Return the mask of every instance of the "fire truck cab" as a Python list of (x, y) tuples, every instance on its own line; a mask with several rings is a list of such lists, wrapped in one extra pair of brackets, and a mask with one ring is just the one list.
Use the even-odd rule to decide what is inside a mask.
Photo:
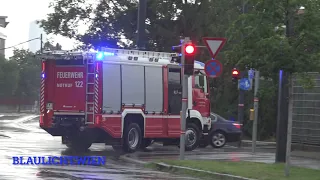
[(186, 132), (181, 132), (180, 123), (182, 94), (182, 79), (181, 66), (173, 61), (179, 54), (173, 53), (117, 49), (104, 49), (102, 52), (47, 51), (40, 56), (42, 60), (42, 73), (40, 97), (40, 127), (53, 136), (61, 136), (63, 144), (75, 149), (82, 150), (88, 149), (94, 143), (104, 143), (112, 146), (116, 149), (120, 148), (127, 152), (132, 152), (150, 145), (152, 140), (161, 142), (165, 145), (179, 145), (180, 133), (186, 133), (186, 150), (191, 151), (198, 147), (201, 137), (207, 134), (211, 127), (210, 112), (209, 85), (203, 70), (205, 64), (195, 61), (195, 75), (188, 78), (188, 107)]

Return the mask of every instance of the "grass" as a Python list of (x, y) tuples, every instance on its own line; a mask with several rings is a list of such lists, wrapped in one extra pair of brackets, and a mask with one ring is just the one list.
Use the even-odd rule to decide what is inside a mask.
[[(220, 173), (224, 173), (234, 175), (250, 178), (261, 180), (320, 180), (320, 171), (311, 169), (295, 167), (290, 167), (290, 176), (285, 178), (284, 173), (284, 164), (270, 164), (251, 162), (232, 162), (218, 161), (194, 160), (196, 161), (190, 160), (181, 161), (177, 160), (162, 160), (161, 162), (171, 165), (183, 166), (198, 169)], [(212, 175), (208, 175), (207, 173), (197, 172), (192, 172), (185, 170), (179, 170), (178, 173), (180, 173), (198, 177), (206, 179), (212, 179)], [(155, 164), (148, 164), (147, 167), (152, 168), (156, 168)]]

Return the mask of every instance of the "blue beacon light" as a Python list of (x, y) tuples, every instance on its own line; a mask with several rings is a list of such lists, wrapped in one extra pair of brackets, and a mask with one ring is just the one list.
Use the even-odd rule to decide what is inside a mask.
[(98, 52), (96, 55), (96, 59), (99, 60), (103, 60), (104, 56), (103, 52)]
[(109, 52), (98, 52), (96, 55), (96, 59), (99, 60), (103, 60), (105, 56), (113, 56), (116, 54)]

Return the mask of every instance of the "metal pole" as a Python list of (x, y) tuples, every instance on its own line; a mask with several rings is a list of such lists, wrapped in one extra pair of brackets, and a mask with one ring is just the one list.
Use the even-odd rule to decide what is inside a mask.
[(182, 53), (181, 60), (183, 76), (182, 81), (182, 101), (181, 120), (181, 126), (180, 145), (180, 160), (184, 160), (185, 146), (185, 140), (186, 122), (186, 114), (188, 99), (187, 100), (188, 95), (188, 91), (187, 93), (188, 87), (188, 76), (184, 74), (185, 57), (184, 46), (185, 48), (185, 43), (189, 41), (190, 39), (187, 37), (186, 37), (183, 42), (181, 48), (182, 48), (181, 53)]
[(283, 76), (283, 70), (280, 70), (279, 73), (278, 91), (278, 101), (277, 116), (277, 120), (276, 137), (276, 156), (275, 161), (278, 162), (282, 162), (280, 156), (281, 138), (281, 110), (282, 98), (282, 94)]
[(279, 92), (278, 107), (277, 132), (276, 137), (277, 141), (276, 148), (276, 162), (285, 162), (286, 152), (287, 135), (288, 115), (288, 91), (289, 93), (288, 86), (288, 72), (287, 72), (280, 70), (279, 77)]
[[(239, 103), (238, 104), (238, 121), (241, 123), (239, 124), (243, 124), (244, 113), (244, 90), (241, 90), (239, 87), (239, 94), (238, 99)], [(242, 12), (243, 14), (247, 13), (247, 2), (246, 0), (242, 0)], [(241, 127), (241, 132), (240, 139), (238, 143), (238, 144), (239, 149), (242, 145), (243, 131), (243, 125)], [(244, 77), (244, 72), (240, 72), (240, 79)], [(242, 25), (244, 25), (244, 21), (242, 21)], [(242, 34), (242, 38), (244, 38), (244, 34)], [(238, 82), (238, 88), (239, 86), (239, 80)]]
[(146, 44), (145, 39), (146, 34), (145, 27), (146, 14), (147, 4), (147, 0), (139, 0), (138, 14), (138, 18), (137, 37), (137, 45), (139, 49), (145, 49)]
[(40, 38), (40, 53), (43, 53), (43, 35), (41, 33)]
[(258, 91), (259, 87), (259, 83), (260, 77), (259, 71), (255, 71), (255, 78), (254, 95), (254, 116), (252, 138), (252, 153), (255, 153), (256, 149), (257, 134), (258, 118), (258, 114), (259, 100), (257, 96)]
[[(239, 88), (239, 92), (238, 99), (239, 103), (238, 104), (238, 120), (241, 125), (242, 123), (243, 124), (244, 114), (244, 90), (243, 90)], [(239, 149), (242, 145), (243, 131), (243, 125), (242, 125), (241, 128), (241, 132), (240, 139), (238, 143), (238, 144)], [(244, 78), (244, 71), (242, 72), (240, 72), (240, 79)], [(239, 84), (239, 80), (238, 83), (238, 87), (240, 87)]]
[(288, 86), (289, 92), (288, 115), (288, 119), (287, 136), (286, 153), (286, 158), (285, 171), (285, 175), (288, 176), (289, 176), (290, 164), (291, 148), (292, 132), (292, 124), (293, 102), (293, 80), (292, 73), (289, 77), (289, 88)]
[[(282, 75), (281, 92), (281, 96), (279, 97), (278, 106), (278, 112), (277, 133), (277, 137), (276, 158), (276, 162), (285, 162), (286, 160), (286, 151), (287, 153), (286, 147), (287, 141), (288, 119), (289, 101), (288, 103), (289, 93), (289, 89), (288, 84), (290, 83), (289, 80), (290, 73), (281, 70), (280, 72)], [(294, 26), (293, 17), (289, 9), (287, 9), (286, 14), (286, 36), (290, 44), (290, 39), (294, 34)], [(280, 86), (280, 79), (279, 81), (279, 88)], [(287, 0), (287, 4), (288, 2), (290, 0)]]

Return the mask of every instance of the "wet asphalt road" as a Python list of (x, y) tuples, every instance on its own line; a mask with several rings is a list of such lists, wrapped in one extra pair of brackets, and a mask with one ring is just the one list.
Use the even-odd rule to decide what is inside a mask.
[(192, 179), (192, 178), (178, 176), (167, 173), (149, 170), (137, 165), (125, 162), (118, 159), (120, 154), (114, 152), (112, 148), (108, 146), (107, 147), (102, 144), (96, 144), (91, 147), (89, 152), (85, 153), (86, 155), (95, 156), (107, 156), (107, 166), (77, 166), (73, 165), (67, 166), (58, 166), (30, 165), (26, 166), (20, 165), (12, 165), (12, 156), (50, 156), (73, 155), (81, 155), (70, 152), (63, 144), (62, 146), (60, 137), (53, 137), (38, 127), (38, 116), (32, 115), (14, 116), (0, 115), (0, 180), (34, 180), (39, 179), (48, 180), (61, 179), (84, 180), (129, 180), (142, 179), (146, 180), (151, 179), (155, 180)]

